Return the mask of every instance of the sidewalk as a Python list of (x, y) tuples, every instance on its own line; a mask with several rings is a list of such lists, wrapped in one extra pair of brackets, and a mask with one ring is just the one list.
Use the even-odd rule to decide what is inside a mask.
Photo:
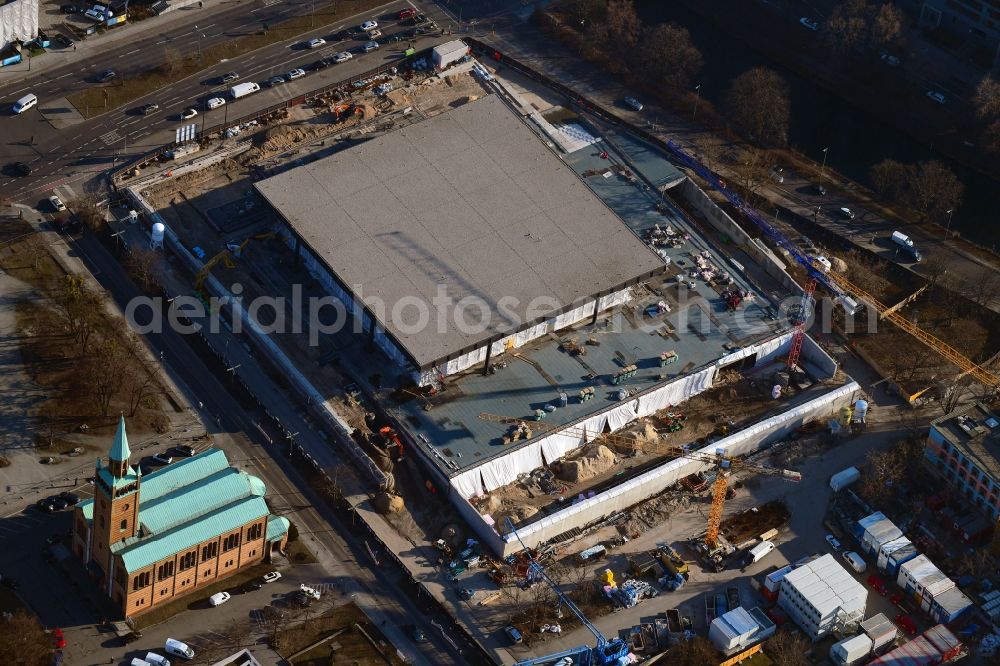
[[(126, 42), (140, 42), (148, 33), (158, 33), (187, 21), (208, 19), (243, 3), (243, 0), (202, 0), (205, 6), (198, 8), (196, 0), (193, 5), (181, 8), (136, 22), (112, 28), (103, 34), (96, 34), (84, 39), (76, 40), (74, 46), (67, 49), (49, 48), (44, 56), (26, 59), (19, 63), (0, 68), (0, 89), (19, 83), (29, 82), (63, 65), (79, 63), (98, 53), (105, 53)], [(52, 27), (48, 33), (50, 37), (63, 31)]]

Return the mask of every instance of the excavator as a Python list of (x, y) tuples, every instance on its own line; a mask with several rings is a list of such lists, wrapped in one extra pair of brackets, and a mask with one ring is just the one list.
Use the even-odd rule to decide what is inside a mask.
[(274, 232), (265, 232), (248, 237), (239, 243), (227, 243), (223, 249), (206, 262), (202, 268), (196, 275), (194, 279), (194, 287), (196, 291), (201, 292), (205, 281), (213, 268), (221, 262), (228, 268), (235, 268), (235, 263), (234, 258), (238, 258), (241, 254), (243, 249), (253, 240), (264, 240), (272, 238), (276, 235)]

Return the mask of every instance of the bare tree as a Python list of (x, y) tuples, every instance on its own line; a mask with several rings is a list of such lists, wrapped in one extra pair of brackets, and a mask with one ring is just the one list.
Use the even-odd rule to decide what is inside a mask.
[(136, 283), (145, 290), (149, 290), (158, 284), (160, 275), (159, 268), (159, 254), (152, 250), (140, 248), (136, 248), (131, 250), (125, 262), (125, 267), (129, 274)]
[(802, 633), (787, 631), (778, 631), (764, 643), (764, 650), (767, 655), (776, 666), (806, 666), (811, 663), (806, 656), (811, 646), (809, 641)]
[(68, 206), (83, 226), (96, 233), (104, 229), (106, 224), (103, 213), (95, 200), (87, 195), (76, 199)]
[(0, 662), (7, 664), (17, 664), (21, 666), (47, 666), (51, 663), (53, 638), (45, 632), (35, 616), (22, 609), (18, 609), (8, 617), (0, 618)]
[(909, 167), (903, 163), (890, 159), (885, 159), (871, 167), (869, 175), (874, 190), (890, 202), (897, 202), (904, 199), (908, 190), (911, 176)]
[(687, 29), (674, 23), (667, 23), (643, 30), (632, 60), (632, 70), (643, 73), (644, 78), (654, 85), (660, 85), (670, 90), (679, 91), (689, 90), (693, 81), (703, 66), (703, 58), (701, 53), (693, 44)]
[(938, 254), (933, 254), (924, 261), (921, 266), (921, 273), (927, 280), (930, 287), (935, 287), (942, 283), (945, 276), (948, 270), (948, 262)]
[(30, 262), (31, 267), (34, 271), (38, 271), (41, 265), (42, 260), (48, 253), (48, 249), (47, 245), (41, 236), (37, 234), (33, 234), (25, 238), (21, 245)]
[(900, 10), (891, 3), (885, 3), (880, 5), (874, 14), (869, 39), (870, 45), (875, 48), (894, 42), (901, 35), (903, 20), (903, 16)]
[(632, 52), (640, 37), (642, 26), (637, 14), (632, 0), (609, 0), (605, 19), (607, 27), (608, 49), (621, 55), (626, 55)]
[(721, 656), (706, 638), (699, 636), (695, 636), (689, 640), (680, 641), (670, 649), (668, 662), (673, 666), (703, 666), (707, 664), (718, 664), (721, 660)]
[(97, 326), (104, 315), (100, 295), (85, 285), (82, 277), (78, 276), (66, 275), (53, 295), (63, 326), (78, 345), (78, 351), (81, 356), (88, 352), (90, 342)]
[(752, 140), (759, 143), (768, 143), (783, 146), (787, 143), (790, 112), (790, 101), (788, 85), (780, 75), (765, 67), (756, 67), (740, 75), (733, 80), (728, 91), (726, 102), (727, 113), (732, 120), (747, 133)]
[(742, 158), (732, 167), (737, 177), (737, 184), (742, 189), (747, 200), (752, 204), (757, 200), (760, 188), (765, 184), (770, 177), (776, 163), (773, 154), (769, 151), (751, 145), (747, 150), (743, 151)]
[(960, 205), (964, 192), (964, 185), (953, 171), (940, 162), (932, 160), (922, 162), (917, 165), (910, 182), (908, 202), (911, 207), (932, 219), (941, 220), (947, 216), (949, 210), (953, 211)]
[(977, 273), (974, 278), (966, 283), (965, 294), (968, 298), (981, 307), (986, 307), (995, 299), (1000, 288), (1000, 274), (990, 267), (982, 267)]
[(993, 78), (992, 75), (987, 75), (981, 81), (977, 87), (972, 100), (977, 116), (982, 119), (991, 120), (1000, 117), (1000, 82)]

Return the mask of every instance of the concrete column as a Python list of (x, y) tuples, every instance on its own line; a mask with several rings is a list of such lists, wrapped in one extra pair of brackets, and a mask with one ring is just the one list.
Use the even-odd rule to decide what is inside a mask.
[(492, 350), (492, 343), (488, 341), (486, 349), (486, 355), (484, 364), (483, 369), (483, 376), (488, 375), (490, 367), (491, 356)]
[(590, 324), (593, 325), (597, 323), (598, 316), (599, 312), (599, 298), (594, 303), (595, 307), (593, 315)]

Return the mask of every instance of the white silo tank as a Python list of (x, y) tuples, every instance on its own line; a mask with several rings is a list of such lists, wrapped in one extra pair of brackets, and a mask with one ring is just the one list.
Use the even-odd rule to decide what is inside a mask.
[(162, 248), (165, 234), (165, 224), (158, 222), (152, 225), (151, 232), (151, 248)]

